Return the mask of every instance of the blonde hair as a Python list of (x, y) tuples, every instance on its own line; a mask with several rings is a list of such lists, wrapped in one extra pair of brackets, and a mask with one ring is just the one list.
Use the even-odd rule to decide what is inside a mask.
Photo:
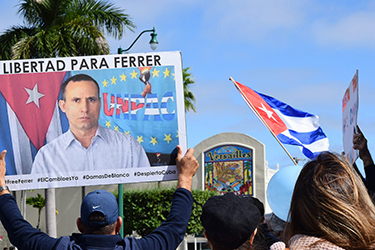
[(297, 180), (292, 197), (289, 218), (290, 223), (287, 223), (286, 234), (287, 232), (287, 240), (296, 234), (303, 234), (322, 238), (336, 245), (346, 249), (367, 249), (374, 248), (375, 238), (375, 208), (362, 181), (351, 165), (345, 158), (328, 152), (323, 152), (316, 159), (309, 162), (304, 166)]

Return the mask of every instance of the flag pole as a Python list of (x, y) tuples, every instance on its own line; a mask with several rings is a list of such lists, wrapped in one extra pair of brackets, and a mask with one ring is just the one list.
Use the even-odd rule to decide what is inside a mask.
[(233, 82), (236, 87), (240, 92), (244, 98), (245, 98), (246, 102), (250, 108), (262, 122), (268, 129), (284, 150), (296, 166), (298, 164), (290, 154), (285, 147), (280, 141), (275, 134), (268, 125), (256, 109), (243, 92), (241, 88), (238, 86), (236, 81), (231, 77), (229, 79)]

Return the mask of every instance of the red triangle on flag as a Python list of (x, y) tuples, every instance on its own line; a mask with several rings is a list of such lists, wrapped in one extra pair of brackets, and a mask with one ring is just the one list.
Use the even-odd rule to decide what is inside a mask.
[(246, 102), (248, 103), (251, 108), (262, 121), (276, 136), (283, 132), (287, 130), (287, 126), (285, 124), (276, 112), (269, 105), (263, 98), (250, 88), (237, 82), (236, 83)]
[(51, 72), (47, 73), (18, 74), (8, 75), (0, 75), (0, 91), (16, 115), (23, 129), (36, 149), (40, 149), (44, 145), (46, 134), (52, 118), (60, 90), (60, 86), (65, 76), (66, 72)]

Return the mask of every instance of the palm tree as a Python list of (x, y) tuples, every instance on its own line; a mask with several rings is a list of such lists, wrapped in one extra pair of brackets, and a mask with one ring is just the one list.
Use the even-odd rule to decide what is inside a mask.
[(26, 204), (31, 205), (33, 207), (38, 209), (38, 220), (36, 228), (39, 230), (41, 213), (42, 210), (45, 206), (45, 199), (41, 194), (37, 194), (37, 197), (30, 197), (26, 198)]
[(193, 78), (191, 73), (188, 72), (189, 69), (190, 71), (190, 67), (188, 67), (183, 69), (183, 77), (184, 95), (185, 107), (185, 111), (189, 111), (191, 110), (195, 112), (196, 113), (195, 105), (196, 101), (195, 95), (189, 90), (189, 86), (190, 84), (194, 84), (195, 82)]
[(136, 26), (122, 10), (106, 0), (22, 0), (19, 6), (18, 13), (23, 16), (26, 26), (14, 26), (6, 30), (0, 37), (0, 59), (4, 60), (15, 59), (60, 57), (109, 54), (110, 51), (109, 46), (104, 36), (104, 32), (118, 39), (122, 38), (126, 28), (132, 31)]

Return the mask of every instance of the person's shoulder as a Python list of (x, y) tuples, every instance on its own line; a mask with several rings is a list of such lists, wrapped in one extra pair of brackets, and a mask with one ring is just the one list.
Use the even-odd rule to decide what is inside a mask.
[(70, 136), (68, 132), (65, 132), (52, 140), (39, 149), (38, 154), (41, 153), (51, 150), (55, 150), (56, 147), (61, 148), (69, 138)]
[(99, 126), (99, 131), (100, 135), (101, 135), (108, 139), (116, 139), (114, 138), (122, 139), (131, 140), (129, 139), (134, 138), (129, 134), (122, 132), (111, 129), (105, 127)]
[(46, 152), (51, 150), (55, 150), (55, 149), (59, 144), (61, 148), (61, 143), (60, 143), (62, 135), (60, 135), (60, 136), (56, 138), (49, 142), (39, 149), (38, 154), (42, 154)]
[(295, 234), (297, 235), (292, 236), (289, 241), (290, 249), (305, 249), (316, 250), (320, 249), (339, 250), (344, 250), (344, 249), (332, 243), (321, 238), (316, 237), (307, 235), (299, 234)]
[[(56, 249), (84, 249), (99, 248), (99, 246), (95, 246), (97, 242), (106, 241), (101, 244), (103, 249), (107, 249), (122, 250), (122, 249), (127, 250), (138, 250), (142, 249), (138, 245), (136, 239), (131, 237), (122, 238), (119, 234), (113, 235), (92, 235), (84, 234), (74, 233), (70, 236), (67, 236), (59, 238), (61, 239)], [(63, 248), (67, 246), (71, 248)]]

